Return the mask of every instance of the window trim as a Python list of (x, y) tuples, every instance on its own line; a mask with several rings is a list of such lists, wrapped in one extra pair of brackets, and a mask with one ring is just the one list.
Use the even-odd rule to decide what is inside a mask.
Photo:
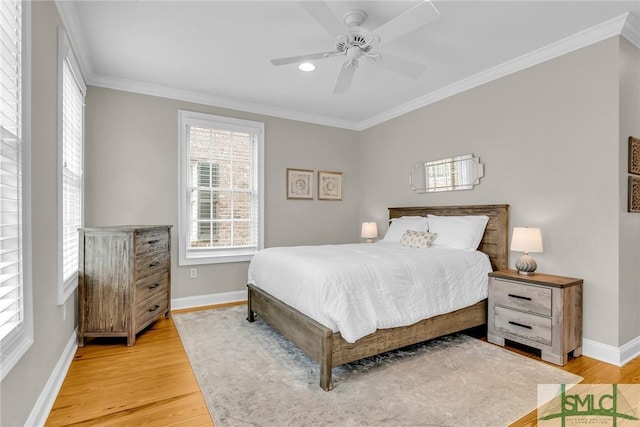
[[(63, 305), (78, 287), (78, 273), (73, 274), (65, 280), (63, 271), (64, 253), (64, 228), (63, 183), (63, 108), (64, 86), (64, 65), (66, 61), (69, 65), (83, 96), (82, 125), (82, 167), (84, 171), (84, 137), (85, 127), (84, 96), (86, 96), (86, 85), (80, 68), (64, 28), (60, 27), (58, 31), (58, 121), (58, 145), (57, 149), (58, 163), (57, 175), (58, 227), (58, 301), (58, 305)], [(82, 174), (80, 187), (81, 191), (81, 215), (80, 225), (84, 224), (84, 174)]]
[[(179, 209), (179, 217), (178, 232), (179, 265), (190, 265), (241, 262), (250, 261), (256, 252), (264, 247), (264, 123), (260, 122), (182, 110), (178, 110), (178, 165), (179, 175), (178, 179)], [(252, 133), (258, 136), (257, 151), (258, 211), (258, 237), (257, 248), (232, 248), (223, 250), (199, 249), (188, 249), (189, 229), (189, 220), (188, 211), (189, 195), (187, 191), (189, 168), (189, 136), (188, 125), (197, 125), (205, 127), (223, 127), (226, 129)]]
[(22, 1), (22, 59), (21, 63), (22, 73), (21, 83), (22, 87), (22, 146), (21, 150), (22, 186), (22, 243), (23, 281), (22, 285), (23, 299), (23, 327), (16, 328), (7, 338), (0, 340), (0, 382), (7, 376), (34, 342), (33, 312), (32, 273), (31, 206), (31, 50), (31, 2)]

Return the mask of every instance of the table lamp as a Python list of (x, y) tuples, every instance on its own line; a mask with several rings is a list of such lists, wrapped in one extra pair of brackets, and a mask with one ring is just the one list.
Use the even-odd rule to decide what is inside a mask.
[(543, 246), (540, 228), (530, 227), (513, 227), (512, 239), (510, 249), (512, 251), (524, 252), (524, 255), (517, 259), (515, 263), (515, 267), (519, 274), (526, 275), (533, 275), (537, 267), (536, 260), (527, 254), (530, 253), (543, 253)]
[(373, 243), (373, 239), (378, 238), (378, 231), (376, 222), (363, 222), (361, 230), (361, 238), (367, 239), (367, 243)]

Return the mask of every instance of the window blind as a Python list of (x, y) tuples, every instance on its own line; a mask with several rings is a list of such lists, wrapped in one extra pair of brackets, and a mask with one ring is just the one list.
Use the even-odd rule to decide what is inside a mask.
[(245, 132), (199, 126), (189, 126), (189, 159), (192, 169), (188, 192), (191, 196), (190, 211), (191, 225), (190, 248), (256, 248), (258, 244), (257, 153), (257, 135)]
[(5, 349), (20, 333), (24, 318), (23, 281), (22, 198), (22, 170), (21, 166), (22, 132), (22, 59), (21, 55), (22, 49), (22, 8), (21, 1), (1, 1), (0, 6), (0, 161), (0, 346)]
[(188, 111), (179, 111), (179, 227), (179, 264), (186, 265), (227, 262), (247, 261), (263, 247), (264, 231), (264, 123)]
[(82, 225), (82, 213), (83, 137), (83, 121), (84, 95), (68, 60), (66, 58), (63, 62), (62, 121), (62, 200), (63, 212), (62, 237), (63, 255), (62, 268), (64, 281), (74, 278), (78, 270), (78, 230)]

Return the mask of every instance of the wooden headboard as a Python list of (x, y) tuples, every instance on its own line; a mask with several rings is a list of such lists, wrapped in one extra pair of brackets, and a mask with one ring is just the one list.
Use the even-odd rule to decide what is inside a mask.
[(483, 205), (449, 206), (407, 207), (397, 207), (389, 208), (389, 218), (391, 219), (403, 216), (425, 216), (429, 214), (453, 216), (454, 215), (487, 215), (489, 219), (483, 238), (478, 249), (489, 256), (494, 271), (508, 269), (508, 211), (509, 205), (504, 204), (502, 205)]

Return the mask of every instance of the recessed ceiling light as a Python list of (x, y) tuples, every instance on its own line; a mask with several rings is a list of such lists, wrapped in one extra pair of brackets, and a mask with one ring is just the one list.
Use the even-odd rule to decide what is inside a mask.
[(302, 63), (297, 67), (302, 71), (309, 72), (314, 70), (315, 68), (315, 67), (312, 63), (304, 62), (306, 63)]

